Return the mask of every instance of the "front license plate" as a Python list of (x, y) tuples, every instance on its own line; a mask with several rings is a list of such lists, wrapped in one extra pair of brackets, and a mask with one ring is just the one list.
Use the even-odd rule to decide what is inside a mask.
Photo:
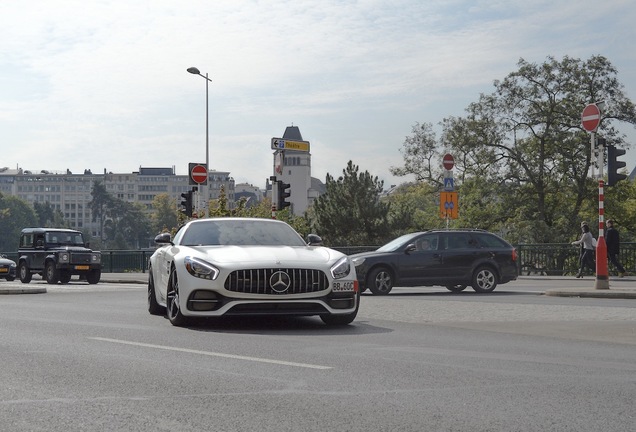
[(341, 292), (354, 291), (354, 282), (352, 281), (334, 281), (332, 284), (332, 291), (337, 292)]
[(9, 269), (7, 268), (0, 268), (0, 273), (8, 273)]
[(89, 270), (90, 267), (87, 265), (78, 265), (74, 267), (76, 268), (74, 269), (79, 270)]

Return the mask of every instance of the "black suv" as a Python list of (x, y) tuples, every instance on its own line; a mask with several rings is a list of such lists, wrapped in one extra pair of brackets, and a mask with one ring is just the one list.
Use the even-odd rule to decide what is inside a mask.
[(455, 293), (463, 291), (469, 284), (478, 293), (492, 292), (497, 285), (517, 279), (518, 274), (516, 249), (497, 235), (481, 230), (433, 230), (408, 234), (395, 239), (375, 251), (356, 254), (349, 256), (355, 266), (361, 291), (368, 288), (373, 294), (380, 295), (388, 294), (394, 286), (443, 286)]
[(92, 285), (99, 282), (101, 275), (101, 253), (89, 249), (83, 238), (83, 234), (79, 231), (68, 229), (42, 228), (24, 228), (21, 233), (18, 255), (19, 255), (18, 270), (19, 277), (22, 283), (30, 283), (33, 274), (41, 274), (49, 284), (68, 283), (73, 275), (79, 275)]

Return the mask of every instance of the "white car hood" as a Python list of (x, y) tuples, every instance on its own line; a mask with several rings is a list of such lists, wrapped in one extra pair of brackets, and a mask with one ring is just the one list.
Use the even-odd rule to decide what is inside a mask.
[(301, 246), (297, 247), (283, 246), (192, 246), (183, 248), (182, 253), (188, 255), (192, 252), (197, 251), (193, 255), (219, 265), (240, 263), (241, 268), (250, 265), (262, 267), (301, 267), (306, 265), (317, 267), (334, 263), (345, 254), (325, 247), (317, 247)]

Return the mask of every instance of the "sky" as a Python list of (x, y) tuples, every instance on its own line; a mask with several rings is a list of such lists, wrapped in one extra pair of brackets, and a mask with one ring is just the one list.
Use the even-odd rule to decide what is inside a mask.
[[(636, 102), (636, 4), (631, 0), (357, 0), (122, 0), (1, 0), (0, 13), (0, 168), (58, 172), (135, 172), (141, 167), (174, 167), (177, 174), (188, 174), (188, 163), (205, 163), (207, 106), (210, 169), (229, 172), (236, 182), (262, 187), (273, 173), (272, 138), (282, 137), (287, 126), (298, 126), (304, 140), (311, 142), (312, 176), (324, 181), (327, 173), (339, 177), (349, 160), (390, 186), (414, 179), (390, 175), (390, 168), (404, 165), (401, 150), (415, 123), (432, 123), (440, 134), (439, 122), (448, 116), (463, 116), (468, 105), (494, 90), (493, 83), (518, 69), (518, 59), (541, 64), (551, 55), (559, 61), (565, 56), (586, 60), (595, 55), (605, 55), (616, 69), (627, 97)], [(634, 146), (624, 155), (629, 172), (636, 166), (636, 130), (630, 124), (621, 129)], [(206, 88), (205, 78), (186, 72), (194, 66), (211, 79)]]

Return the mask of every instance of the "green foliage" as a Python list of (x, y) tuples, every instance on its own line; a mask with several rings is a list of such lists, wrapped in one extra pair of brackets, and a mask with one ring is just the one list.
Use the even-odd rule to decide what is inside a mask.
[(134, 249), (142, 247), (148, 247), (151, 235), (150, 228), (151, 224), (143, 205), (130, 203), (117, 198), (109, 194), (101, 182), (94, 182), (92, 192), (92, 200), (88, 203), (92, 213), (93, 221), (99, 220), (100, 226), (100, 246), (105, 249)]
[(70, 228), (70, 223), (64, 219), (64, 214), (60, 210), (56, 209), (47, 201), (46, 203), (42, 204), (38, 202), (34, 202), (33, 205), (38, 221), (38, 226), (41, 227)]
[(315, 200), (314, 204), (312, 226), (323, 239), (325, 244), (334, 246), (349, 245), (375, 245), (384, 242), (390, 235), (388, 220), (390, 204), (381, 201), (380, 197), (383, 187), (383, 182), (372, 176), (366, 171), (360, 174), (358, 166), (349, 161), (341, 176), (335, 180), (329, 173), (326, 178), (326, 193)]
[(153, 200), (152, 204), (153, 212), (150, 217), (152, 225), (152, 231), (155, 235), (172, 229), (178, 226), (178, 219), (177, 215), (178, 211), (176, 202), (167, 194), (157, 194)]
[[(490, 94), (481, 94), (478, 101), (467, 106), (465, 117), (450, 117), (443, 120), (441, 140), (437, 141), (430, 124), (414, 125), (412, 137), (407, 137), (402, 151), (405, 160), (404, 167), (391, 169), (395, 175), (413, 174), (419, 182), (434, 186), (443, 175), (441, 161), (433, 163), (442, 153), (448, 151), (455, 156), (455, 186), (459, 193), (459, 218), (452, 225), (488, 229), (502, 234), (513, 242), (541, 243), (570, 241), (578, 233), (581, 220), (596, 221), (598, 217), (598, 185), (589, 175), (592, 165), (589, 134), (582, 129), (580, 117), (583, 109), (591, 101), (606, 101), (598, 134), (606, 138), (608, 143), (624, 148), (630, 147), (614, 125), (618, 121), (636, 125), (636, 110), (634, 104), (627, 98), (617, 77), (617, 71), (605, 57), (594, 56), (585, 61), (566, 57), (559, 61), (549, 56), (543, 64), (536, 64), (520, 59), (517, 71), (494, 83), (495, 90)], [(609, 206), (624, 216), (623, 227), (635, 227), (633, 192), (624, 184), (606, 193), (611, 202)]]
[(32, 207), (26, 202), (16, 197), (10, 196), (6, 196), (0, 193), (0, 251), (6, 252), (18, 250), (20, 233), (23, 228), (30, 227), (36, 227), (38, 223), (36, 214)]

